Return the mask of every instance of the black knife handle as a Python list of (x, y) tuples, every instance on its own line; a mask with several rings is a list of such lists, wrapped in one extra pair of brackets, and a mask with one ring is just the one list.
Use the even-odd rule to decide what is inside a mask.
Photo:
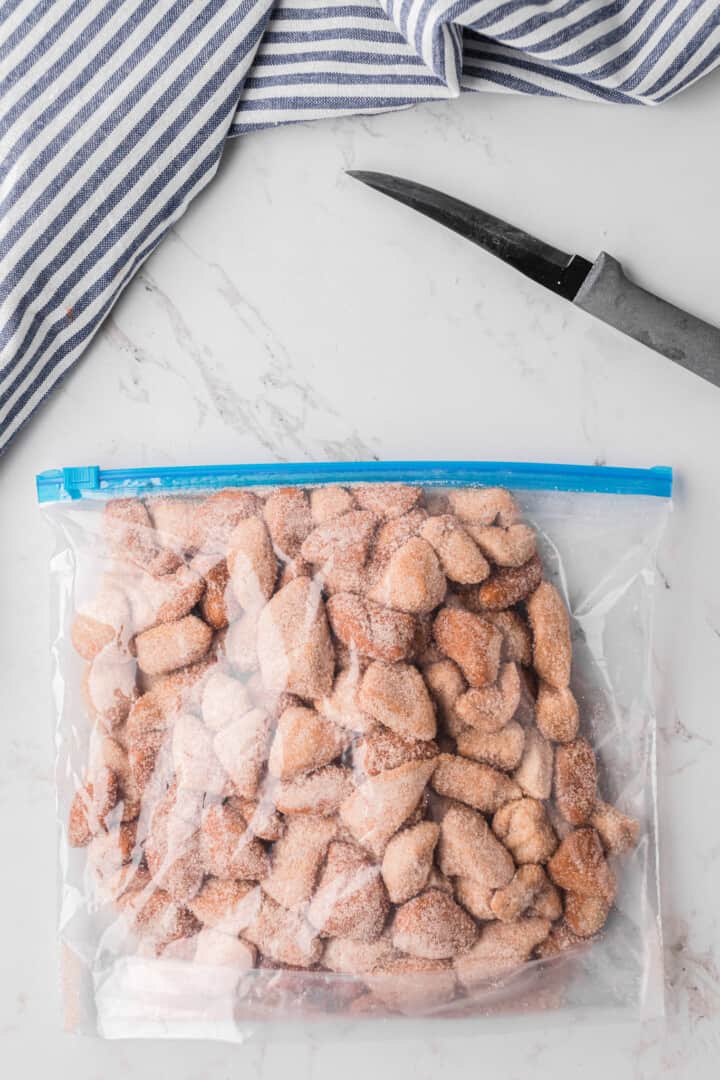
[(574, 303), (586, 311), (714, 384), (720, 387), (720, 329), (680, 309), (638, 286), (626, 277), (619, 262), (603, 251), (596, 260), (574, 299)]

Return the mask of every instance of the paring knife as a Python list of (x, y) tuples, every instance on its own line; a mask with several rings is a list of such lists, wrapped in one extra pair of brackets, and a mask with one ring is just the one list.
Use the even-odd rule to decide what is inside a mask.
[(593, 263), (578, 255), (571, 255), (544, 243), (518, 228), (464, 202), (413, 181), (375, 172), (349, 171), (348, 175), (439, 222), (498, 257), (521, 272), (584, 310), (712, 383), (720, 387), (720, 330), (641, 288), (626, 277), (619, 262), (603, 251)]

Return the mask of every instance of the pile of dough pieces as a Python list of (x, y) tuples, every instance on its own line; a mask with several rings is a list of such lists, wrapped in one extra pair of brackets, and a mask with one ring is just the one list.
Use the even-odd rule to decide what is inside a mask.
[(340, 974), (337, 1008), (351, 1014), (426, 1013), (473, 995), (525, 964), (578, 946), (602, 930), (615, 899), (616, 881), (610, 861), (636, 844), (639, 824), (599, 798), (595, 752), (580, 731), (579, 709), (570, 687), (572, 653), (568, 612), (556, 588), (545, 579), (534, 536), (509, 491), (496, 488), (423, 489), (398, 483), (262, 490), (226, 489), (204, 496), (113, 499), (104, 505), (98, 586), (94, 599), (76, 612), (70, 636), (84, 661), (83, 693), (92, 727), (88, 765), (69, 810), (68, 842), (86, 848), (90, 903), (116, 910), (136, 952), (208, 965)]

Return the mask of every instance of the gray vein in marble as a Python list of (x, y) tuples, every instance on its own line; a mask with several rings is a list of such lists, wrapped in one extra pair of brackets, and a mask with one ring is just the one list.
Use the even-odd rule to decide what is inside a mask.
[[(317, 452), (311, 441), (303, 437), (310, 412), (341, 420), (337, 409), (308, 381), (296, 373), (288, 351), (256, 305), (245, 298), (220, 263), (206, 259), (174, 228), (169, 233), (202, 267), (212, 286), (244, 329), (260, 346), (267, 365), (259, 380), (268, 389), (253, 400), (242, 397), (235, 388), (236, 372), (224, 373), (207, 349), (198, 344), (170, 296), (164, 292), (146, 268), (139, 276), (165, 310), (178, 343), (197, 366), (213, 403), (222, 419), (240, 432), (251, 432), (266, 449), (283, 460), (299, 454), (313, 459)], [(319, 442), (324, 452), (342, 460), (377, 459), (377, 454), (355, 429), (351, 429), (345, 438)]]
[(11, 1018), (6, 1014), (4, 1021), (0, 1026), (0, 1035), (6, 1035), (11, 1033), (20, 1031), (23, 1016), (27, 1011), (28, 1001), (26, 993), (22, 992), (16, 994), (13, 1002), (14, 1008), (14, 1016)]
[(667, 722), (662, 722), (658, 725), (662, 738), (668, 743), (672, 743), (677, 740), (686, 743), (695, 743), (699, 742), (707, 746), (713, 746), (713, 740), (697, 732), (693, 731), (684, 724), (677, 713), (673, 708), (671, 720)]
[(278, 439), (276, 432), (265, 432), (267, 416), (258, 416), (256, 406), (238, 394), (232, 382), (219, 371), (213, 368), (211, 353), (196, 342), (187, 324), (169, 295), (163, 290), (146, 269), (138, 277), (166, 313), (177, 344), (192, 361), (200, 375), (216, 412), (221, 419), (239, 433), (251, 433), (266, 450), (280, 454), (279, 445), (282, 433)]
[(462, 117), (457, 110), (448, 109), (447, 103), (439, 102), (428, 102), (418, 107), (423, 111), (424, 116), (430, 120), (428, 127), (433, 127), (435, 136), (445, 142), (449, 141), (448, 137), (454, 134), (464, 143), (479, 144), (488, 160), (493, 160), (494, 152), (491, 139), (467, 128)]
[(33, 797), (39, 800), (44, 800), (48, 789), (53, 786), (53, 775), (50, 770), (42, 768), (39, 762), (45, 762), (45, 747), (31, 741), (27, 735), (22, 738), (12, 738), (6, 744), (0, 768), (0, 802), (9, 801), (14, 798), (13, 789), (19, 785), (25, 790), (29, 782)]
[(120, 392), (131, 400), (146, 404), (150, 403), (151, 393), (143, 381), (143, 368), (149, 366), (170, 373), (179, 378), (187, 385), (191, 398), (197, 409), (199, 424), (207, 414), (207, 407), (198, 395), (192, 392), (192, 388), (184, 374), (171, 364), (139, 345), (120, 327), (115, 314), (111, 313), (104, 322), (101, 332), (110, 345), (128, 357), (130, 364), (136, 365), (140, 370), (129, 370), (125, 378), (121, 376), (118, 384)]
[(656, 563), (656, 570), (659, 577), (666, 591), (670, 591), (672, 587), (669, 578), (667, 574), (663, 568), (659, 560)]
[(689, 944), (690, 930), (686, 920), (677, 918), (672, 941), (666, 945), (666, 980), (673, 997), (673, 1008), (686, 1011), (692, 1024), (717, 1017), (720, 1012), (720, 971), (717, 958), (712, 948), (696, 949)]

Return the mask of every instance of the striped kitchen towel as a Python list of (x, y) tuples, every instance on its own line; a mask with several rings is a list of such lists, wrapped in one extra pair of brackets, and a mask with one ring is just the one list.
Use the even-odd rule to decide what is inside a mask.
[(285, 0), (0, 0), (0, 453), (80, 355), (127, 282), (215, 172), (226, 137), (276, 124), (356, 113), (375, 113), (481, 90), (564, 96), (619, 103), (658, 103), (692, 83), (720, 61), (720, 0), (465, 0), (345, 0), (335, 3)]

